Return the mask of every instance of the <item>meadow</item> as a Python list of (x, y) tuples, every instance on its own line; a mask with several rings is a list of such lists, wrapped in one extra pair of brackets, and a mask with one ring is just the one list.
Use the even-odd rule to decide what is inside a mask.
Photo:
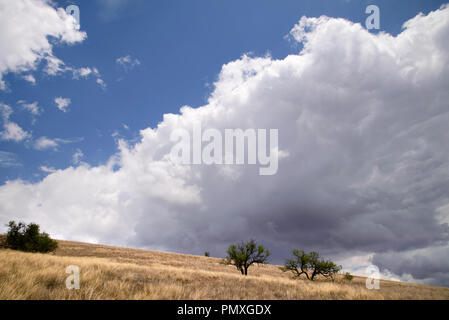
[[(27, 253), (0, 248), (0, 299), (190, 299), (228, 299), (232, 300), (249, 299), (359, 299), (449, 299), (449, 288), (380, 280), (380, 290), (368, 290), (365, 286), (365, 278), (356, 277), (351, 281), (345, 280), (341, 274), (334, 281), (319, 279), (313, 281), (293, 279), (291, 273), (282, 273), (277, 265), (258, 265), (251, 267), (248, 276), (242, 276), (235, 267), (223, 265), (220, 258), (207, 257), (109, 246), (67, 241), (58, 241), (60, 247), (51, 254)], [(65, 283), (68, 276), (66, 269), (70, 264), (80, 267), (80, 290), (68, 290)]]

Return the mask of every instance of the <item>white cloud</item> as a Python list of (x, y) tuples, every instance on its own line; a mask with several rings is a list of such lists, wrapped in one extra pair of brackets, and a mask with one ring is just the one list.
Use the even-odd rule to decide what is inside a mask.
[(56, 97), (54, 100), (55, 103), (58, 109), (64, 112), (65, 112), (69, 111), (67, 109), (68, 107), (71, 103), (71, 99), (69, 98)]
[(34, 149), (42, 151), (50, 149), (57, 150), (60, 145), (63, 144), (74, 143), (79, 142), (83, 140), (82, 138), (64, 139), (58, 138), (49, 138), (44, 136), (37, 139), (34, 144)]
[(0, 103), (0, 113), (3, 120), (4, 121), (9, 121), (9, 118), (13, 111), (11, 107), (2, 103)]
[(17, 123), (10, 121), (10, 116), (13, 112), (12, 108), (7, 105), (0, 103), (0, 111), (3, 121), (3, 131), (0, 131), (0, 140), (19, 142), (26, 139), (30, 138), (31, 134), (22, 129)]
[(58, 145), (57, 141), (54, 139), (50, 139), (46, 137), (41, 137), (37, 139), (34, 146), (36, 150), (44, 150), (52, 148), (52, 149), (56, 149)]
[(92, 73), (92, 69), (87, 67), (83, 67), (85, 68), (80, 68), (73, 71), (73, 76), (75, 79), (84, 78), (88, 76)]
[(4, 129), (4, 130), (0, 132), (0, 137), (2, 140), (19, 142), (26, 139), (30, 137), (30, 134), (21, 128), (17, 123), (12, 122), (8, 122), (3, 125)]
[[(445, 7), (426, 16), (420, 15), (405, 24), (405, 29), (397, 36), (370, 33), (361, 26), (342, 19), (323, 18), (303, 18), (292, 30), (293, 37), (305, 43), (302, 52), (277, 60), (268, 57), (244, 57), (224, 65), (206, 105), (198, 108), (183, 107), (179, 114), (166, 114), (157, 127), (141, 130), (141, 140), (133, 146), (119, 139), (119, 151), (104, 165), (91, 167), (85, 164), (52, 173), (38, 183), (11, 181), (0, 187), (0, 224), (12, 219), (39, 221), (54, 237), (199, 253), (205, 250), (222, 254), (229, 243), (254, 237), (267, 245), (280, 263), (293, 247), (308, 250), (314, 249), (331, 258), (342, 254), (362, 256), (373, 254), (372, 260), (386, 270), (397, 273), (400, 267), (389, 258), (417, 251), (422, 262), (427, 257), (420, 250), (441, 246), (437, 251), (447, 261), (448, 226), (437, 219), (447, 201), (449, 185), (448, 113), (449, 83), (449, 8)], [(259, 176), (256, 166), (222, 167), (201, 165), (193, 166), (173, 165), (168, 158), (172, 144), (169, 138), (174, 129), (190, 129), (198, 121), (208, 128), (279, 128), (279, 147), (283, 154), (277, 175), (268, 177)], [(426, 282), (449, 284), (439, 268)], [(420, 273), (426, 267), (423, 262), (409, 269), (410, 277), (420, 280)]]
[(38, 102), (28, 103), (22, 100), (18, 101), (18, 103), (22, 105), (23, 108), (29, 112), (34, 116), (36, 116), (40, 114), (41, 110), (38, 105)]
[(21, 166), (21, 165), (17, 158), (17, 154), (10, 152), (4, 151), (0, 151), (0, 167), (3, 168), (8, 168)]
[(45, 72), (50, 75), (56, 75), (61, 73), (70, 72), (72, 73), (72, 76), (74, 80), (86, 79), (92, 76), (95, 78), (97, 84), (99, 84), (102, 88), (106, 87), (105, 81), (102, 79), (100, 74), (97, 68), (84, 67), (78, 68), (67, 66), (64, 62), (57, 58), (53, 57), (46, 57), (47, 65), (45, 69)]
[(49, 41), (49, 37), (53, 37), (59, 43), (65, 43), (72, 44), (83, 41), (86, 37), (86, 34), (77, 30), (75, 19), (61, 8), (55, 9), (48, 0), (17, 0), (13, 1), (5, 0), (0, 0), (0, 43), (0, 83), (0, 90), (5, 89), (6, 85), (1, 77), (10, 72), (19, 73), (35, 70), (37, 66), (42, 59), (46, 59), (48, 64), (48, 70), (49, 74), (53, 74), (57, 73), (58, 69), (63, 62), (54, 56), (52, 50), (53, 44)]
[(84, 153), (79, 149), (78, 148), (74, 154), (73, 153), (72, 160), (73, 164), (80, 164), (81, 160), (84, 156)]
[(53, 173), (57, 171), (57, 170), (51, 167), (43, 166), (42, 165), (39, 169), (44, 172), (47, 173)]
[(29, 82), (33, 85), (37, 84), (36, 83), (36, 80), (34, 76), (30, 74), (26, 74), (28, 75), (24, 75), (23, 78), (25, 80)]
[(106, 89), (107, 86), (103, 79), (99, 78), (97, 78), (96, 81), (96, 83), (100, 85), (100, 87), (103, 87), (101, 88)]
[(106, 88), (106, 84), (104, 80), (102, 78), (100, 73), (97, 68), (93, 68), (85, 67), (83, 68), (76, 69), (72, 68), (66, 68), (66, 71), (71, 71), (73, 75), (73, 78), (79, 80), (77, 79), (87, 78), (92, 75), (95, 79), (96, 83), (98, 84), (104, 89)]
[(35, 124), (37, 116), (42, 112), (41, 108), (38, 106), (38, 102), (28, 103), (22, 100), (21, 100), (17, 102), (19, 103), (19, 104), (32, 115), (32, 124)]
[(130, 55), (125, 55), (127, 56), (120, 57), (116, 59), (116, 63), (123, 67), (126, 71), (130, 70), (137, 66), (141, 64), (139, 60), (131, 57)]
[(46, 66), (44, 70), (48, 75), (50, 75), (54, 76), (67, 71), (71, 71), (71, 68), (65, 66), (65, 64), (63, 61), (56, 57), (51, 55), (46, 57), (45, 56)]

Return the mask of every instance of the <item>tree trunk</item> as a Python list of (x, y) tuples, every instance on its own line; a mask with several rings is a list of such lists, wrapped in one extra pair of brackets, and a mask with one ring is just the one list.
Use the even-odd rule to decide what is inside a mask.
[(306, 276), (309, 281), (310, 279), (308, 274), (302, 267), (301, 269), (301, 273), (304, 273)]
[(312, 276), (311, 277), (312, 282), (313, 281), (317, 273), (317, 272), (316, 268), (313, 272)]

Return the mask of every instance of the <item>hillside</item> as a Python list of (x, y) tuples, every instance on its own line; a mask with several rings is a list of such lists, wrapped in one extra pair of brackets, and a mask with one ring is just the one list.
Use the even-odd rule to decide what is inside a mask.
[[(413, 284), (388, 281), (381, 281), (381, 290), (366, 290), (364, 278), (356, 277), (351, 283), (339, 277), (335, 282), (320, 280), (313, 282), (302, 280), (292, 280), (290, 274), (281, 272), (277, 266), (271, 265), (255, 266), (250, 269), (250, 276), (244, 277), (233, 267), (220, 264), (220, 259), (214, 258), (108, 246), (66, 241), (59, 241), (59, 247), (54, 254), (36, 254), (13, 251), (0, 248), (0, 299), (449, 299), (449, 289)], [(81, 289), (71, 291), (65, 288), (66, 268), (70, 265), (78, 265), (81, 271)]]

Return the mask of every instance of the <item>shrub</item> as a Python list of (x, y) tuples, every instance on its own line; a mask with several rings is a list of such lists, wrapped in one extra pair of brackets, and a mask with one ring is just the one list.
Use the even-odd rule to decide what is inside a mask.
[(9, 229), (6, 237), (5, 246), (8, 248), (15, 250), (19, 250), (29, 252), (40, 252), (44, 253), (54, 251), (57, 247), (57, 242), (51, 239), (48, 234), (44, 232), (40, 234), (40, 228), (38, 224), (32, 223), (27, 225), (20, 221), (17, 225), (15, 221), (10, 221), (8, 225)]
[(270, 255), (270, 253), (267, 249), (260, 245), (256, 244), (255, 240), (251, 240), (246, 243), (242, 242), (237, 245), (233, 244), (228, 248), (227, 253), (228, 254), (223, 263), (227, 265), (234, 265), (241, 273), (241, 274), (246, 276), (248, 273), (248, 268), (255, 263), (260, 264), (265, 263)]
[(346, 272), (344, 276), (344, 279), (348, 281), (352, 281), (354, 277), (353, 275), (352, 275), (348, 272)]
[(207, 257), (210, 257), (210, 253), (207, 251), (203, 254)]

